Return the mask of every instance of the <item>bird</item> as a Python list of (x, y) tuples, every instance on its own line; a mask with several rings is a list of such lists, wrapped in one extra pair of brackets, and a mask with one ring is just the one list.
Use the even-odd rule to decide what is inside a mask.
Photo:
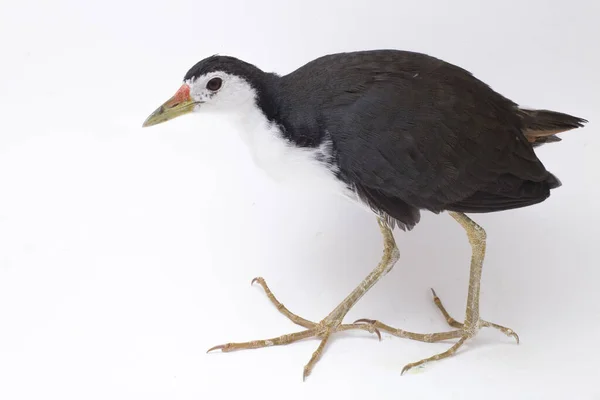
[[(496, 91), (465, 69), (428, 54), (395, 49), (375, 49), (334, 53), (319, 57), (286, 74), (265, 71), (253, 64), (232, 56), (216, 54), (202, 59), (188, 70), (179, 89), (144, 121), (143, 127), (153, 126), (187, 114), (215, 113), (230, 121), (249, 151), (254, 164), (277, 182), (308, 185), (303, 187), (343, 196), (372, 214), (378, 223), (383, 240), (383, 255), (377, 266), (338, 306), (318, 323), (293, 313), (278, 300), (262, 276), (251, 281), (260, 285), (279, 312), (301, 327), (300, 331), (268, 339), (218, 345), (208, 350), (226, 352), (288, 344), (309, 338), (321, 339), (303, 371), (303, 379), (309, 377), (335, 332), (360, 330), (381, 336), (381, 331), (400, 337), (428, 343), (457, 338), (448, 351), (405, 365), (401, 373), (421, 365), (452, 356), (484, 327), (497, 329), (519, 342), (519, 337), (513, 329), (481, 319), (479, 310), (481, 277), (486, 245), (486, 231), (467, 214), (491, 213), (532, 206), (545, 201), (562, 182), (548, 170), (534, 152), (538, 146), (561, 141), (557, 134), (585, 126), (587, 120), (564, 113), (543, 109), (524, 108)], [(346, 313), (399, 261), (400, 253), (393, 234), (395, 227), (408, 233), (419, 223), (422, 212), (447, 213), (463, 227), (472, 249), (466, 311), (463, 323), (452, 318), (432, 288), (433, 300), (453, 330), (426, 334), (406, 331), (372, 319), (360, 319), (351, 323), (342, 323)]]

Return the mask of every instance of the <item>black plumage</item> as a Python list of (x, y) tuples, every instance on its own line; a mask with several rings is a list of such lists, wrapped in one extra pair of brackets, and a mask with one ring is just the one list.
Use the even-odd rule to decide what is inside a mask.
[(557, 140), (555, 133), (581, 126), (585, 120), (565, 114), (542, 110), (525, 110), (493, 90), (466, 70), (439, 59), (424, 54), (394, 50), (377, 50), (328, 55), (317, 59), (284, 76), (264, 72), (252, 65), (232, 57), (214, 56), (199, 62), (185, 75), (186, 80), (217, 69), (244, 77), (258, 91), (257, 103), (269, 120), (280, 125), (283, 135), (297, 146), (317, 147), (326, 139), (331, 140), (338, 176), (374, 209), (396, 221), (400, 227), (410, 229), (418, 223), (421, 209), (437, 213), (446, 210), (474, 213), (492, 212), (528, 206), (544, 201), (552, 189), (560, 186), (560, 181), (546, 169), (533, 150), (535, 145)]

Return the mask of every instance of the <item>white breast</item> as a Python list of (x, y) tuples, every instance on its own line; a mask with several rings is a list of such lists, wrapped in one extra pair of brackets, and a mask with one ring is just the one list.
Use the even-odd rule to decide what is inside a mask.
[(295, 146), (283, 137), (279, 128), (274, 124), (270, 123), (262, 112), (255, 104), (250, 104), (244, 112), (244, 116), (238, 119), (238, 127), (241, 137), (247, 145), (255, 163), (271, 177), (279, 183), (306, 186), (312, 189), (333, 192), (354, 198), (354, 194), (344, 184), (335, 177), (336, 167), (329, 165), (325, 162), (331, 158), (331, 141), (326, 141), (317, 148), (300, 148)]

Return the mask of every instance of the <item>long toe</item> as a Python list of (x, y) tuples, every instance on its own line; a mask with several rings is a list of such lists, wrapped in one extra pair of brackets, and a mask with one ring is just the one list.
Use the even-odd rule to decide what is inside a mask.
[(258, 284), (262, 287), (270, 301), (280, 313), (296, 324), (308, 329), (268, 339), (239, 342), (226, 343), (211, 347), (207, 352), (209, 353), (214, 351), (229, 352), (240, 350), (256, 349), (266, 347), (286, 345), (305, 339), (312, 338), (320, 338), (321, 342), (304, 368), (303, 379), (308, 377), (319, 360), (320, 360), (326, 346), (333, 334), (340, 332), (352, 330), (360, 330), (375, 334), (381, 339), (381, 335), (379, 329), (373, 325), (356, 323), (354, 324), (341, 324), (341, 318), (328, 316), (320, 322), (316, 323), (298, 316), (287, 309), (274, 295), (263, 278), (260, 277), (253, 279), (252, 284)]

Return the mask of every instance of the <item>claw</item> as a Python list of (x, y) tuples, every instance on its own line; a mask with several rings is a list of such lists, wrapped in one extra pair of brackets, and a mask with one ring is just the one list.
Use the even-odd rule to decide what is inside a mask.
[(510, 333), (509, 336), (512, 336), (516, 341), (518, 345), (520, 344), (520, 340), (518, 334), (514, 331)]
[(414, 368), (424, 364), (424, 362), (416, 362), (414, 363), (410, 363), (404, 366), (401, 372), (401, 376), (405, 373)]
[(303, 382), (305, 382), (307, 377), (308, 377), (309, 374), (310, 376), (310, 372), (306, 366), (305, 365), (303, 372)]
[(374, 333), (376, 333), (378, 337), (379, 341), (383, 340), (382, 339), (381, 333), (380, 333), (379, 329), (375, 328), (374, 329)]
[(255, 277), (251, 282), (251, 286), (253, 285), (260, 280), (264, 279), (260, 277)]
[(208, 350), (207, 349), (207, 354), (213, 351), (218, 350), (225, 351), (226, 345), (218, 345), (213, 347)]
[(379, 341), (383, 340), (382, 339), (381, 333), (379, 329), (374, 327), (373, 325), (377, 322), (376, 320), (366, 319), (359, 319), (353, 322), (353, 324), (358, 324), (363, 323), (367, 325), (371, 325), (372, 330), (372, 332), (369, 328), (369, 332), (374, 333), (378, 336)]
[(368, 319), (359, 319), (353, 322), (356, 324), (357, 323), (364, 323), (371, 324), (371, 325), (376, 323), (377, 322), (376, 320)]
[(434, 299), (437, 298), (438, 298), (438, 297), (434, 289), (432, 288), (431, 287), (431, 291), (434, 297)]

